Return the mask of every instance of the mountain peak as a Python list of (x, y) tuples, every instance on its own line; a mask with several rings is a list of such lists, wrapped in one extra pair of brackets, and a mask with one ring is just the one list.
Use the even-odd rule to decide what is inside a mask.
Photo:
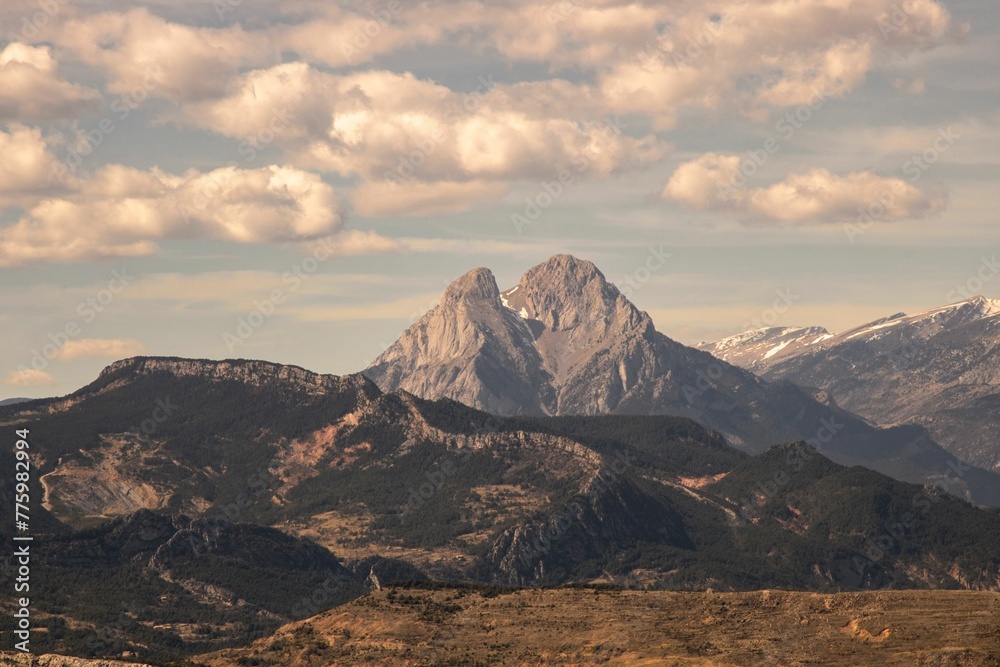
[(872, 331), (899, 324), (912, 326), (955, 327), (992, 317), (1000, 314), (1000, 302), (980, 295), (964, 300), (912, 314), (901, 313), (869, 323), (844, 334), (849, 339)]
[(580, 259), (570, 254), (556, 254), (543, 263), (528, 270), (524, 275), (521, 282), (544, 283), (551, 286), (560, 285), (571, 288), (579, 288), (595, 281), (603, 284), (607, 282), (600, 270), (591, 261)]
[(591, 262), (568, 255), (557, 255), (528, 270), (517, 285), (501, 294), (491, 272), (481, 267), (465, 274), (448, 287), (440, 305), (414, 324), (368, 368), (366, 375), (391, 392), (401, 388), (419, 396), (446, 397), (503, 414), (558, 412), (562, 398), (577, 406), (564, 408), (571, 413), (589, 409), (587, 401), (577, 395), (561, 397), (564, 386), (571, 393), (581, 386), (602, 394), (595, 402), (603, 406), (615, 404), (639, 379), (643, 359), (656, 357), (654, 329), (649, 316), (635, 308)]
[(982, 295), (978, 295), (959, 303), (977, 311), (983, 317), (990, 317), (996, 315), (1000, 315), (1000, 300), (991, 299)]
[(834, 337), (824, 327), (770, 327), (751, 330), (710, 342), (699, 343), (697, 347), (727, 362), (758, 372), (767, 365), (785, 357), (796, 354), (800, 349), (821, 343)]
[(478, 267), (466, 273), (451, 283), (444, 293), (442, 301), (449, 303), (456, 303), (464, 301), (499, 300), (500, 292), (493, 274), (488, 268)]
[(523, 317), (541, 322), (549, 331), (568, 331), (584, 325), (603, 327), (620, 316), (630, 321), (633, 327), (641, 319), (638, 312), (605, 277), (593, 263), (567, 254), (559, 254), (530, 269), (524, 274), (516, 287), (503, 293), (505, 304)]

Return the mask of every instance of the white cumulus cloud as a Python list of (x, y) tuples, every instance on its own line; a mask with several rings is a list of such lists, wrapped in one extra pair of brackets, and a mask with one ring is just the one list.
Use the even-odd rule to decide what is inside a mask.
[(132, 339), (78, 339), (69, 341), (56, 353), (55, 358), (62, 361), (93, 358), (120, 359), (144, 354), (146, 350), (145, 346), (139, 341)]
[(112, 164), (82, 178), (75, 179), (69, 194), (39, 200), (17, 223), (0, 229), (0, 267), (39, 261), (76, 261), (99, 258), (139, 256), (156, 253), (158, 240), (185, 238), (206, 238), (241, 243), (262, 243), (300, 241), (340, 232), (342, 225), (342, 204), (333, 191), (318, 175), (289, 167), (273, 166), (248, 170), (228, 167), (206, 172), (191, 171), (177, 176), (157, 169), (146, 171)]
[(694, 209), (725, 211), (741, 217), (774, 221), (833, 222), (854, 220), (866, 211), (873, 219), (886, 221), (920, 218), (940, 212), (947, 203), (943, 195), (926, 193), (903, 179), (881, 176), (870, 171), (864, 171), (839, 175), (821, 168), (790, 174), (783, 181), (764, 187), (747, 187), (741, 169), (740, 156), (709, 153), (678, 166), (661, 193), (663, 200), (672, 200)]
[(57, 193), (66, 189), (68, 185), (58, 161), (49, 148), (40, 130), (15, 124), (11, 126), (9, 131), (0, 130), (0, 207), (27, 205), (43, 197)]
[(238, 25), (224, 28), (199, 27), (169, 21), (153, 14), (147, 8), (136, 8), (126, 12), (108, 12), (75, 18), (60, 25), (55, 38), (59, 46), (81, 61), (106, 73), (110, 92), (121, 95), (136, 91), (174, 100), (194, 100), (221, 94), (229, 80), (236, 76), (242, 65), (266, 62), (275, 57), (265, 35), (259, 32), (248, 32)]
[(605, 119), (606, 109), (594, 91), (561, 80), (501, 85), (482, 78), (478, 91), (462, 93), (412, 75), (376, 70), (341, 76), (322, 72), (304, 63), (291, 63), (247, 73), (232, 85), (228, 97), (185, 106), (172, 116), (175, 120), (243, 140), (242, 148), (249, 153), (256, 151), (254, 142), (264, 139), (284, 149), (291, 163), (361, 180), (354, 203), (365, 215), (419, 214), (460, 210), (502, 196), (511, 181), (556, 178), (561, 169), (572, 169), (593, 179), (657, 162), (667, 151), (667, 144), (650, 134), (634, 138), (615, 118)]
[(0, 53), (0, 121), (36, 122), (76, 117), (82, 110), (94, 107), (99, 97), (97, 92), (80, 85), (69, 82), (60, 77), (57, 64), (48, 47), (27, 45), (19, 42), (10, 42)]
[(2, 382), (5, 386), (24, 387), (29, 387), (52, 386), (56, 384), (56, 378), (51, 374), (43, 370), (29, 369), (22, 369), (9, 372), (3, 379)]

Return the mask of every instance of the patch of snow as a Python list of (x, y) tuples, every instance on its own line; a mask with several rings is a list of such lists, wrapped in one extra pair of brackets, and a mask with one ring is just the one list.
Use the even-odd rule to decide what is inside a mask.
[(848, 340), (863, 335), (872, 333), (878, 330), (898, 325), (906, 320), (901, 318), (868, 327), (843, 339)]
[(990, 317), (1000, 315), (1000, 301), (987, 298), (984, 298), (984, 300), (982, 312), (984, 317)]
[(503, 306), (509, 309), (514, 310), (510, 305), (507, 297), (511, 295), (519, 289), (519, 285), (509, 290), (505, 293), (501, 292), (500, 297)]
[(915, 319), (923, 319), (935, 314), (950, 310), (958, 309), (968, 305), (972, 305), (978, 307), (980, 314), (984, 317), (989, 317), (1000, 314), (1000, 301), (993, 300), (982, 296), (977, 296), (972, 298), (959, 302), (925, 311), (912, 316)]
[(766, 359), (770, 358), (779, 352), (783, 349), (788, 346), (791, 341), (786, 341), (778, 345), (773, 348), (766, 353), (763, 358)]
[(522, 307), (519, 313), (520, 317), (524, 319), (528, 319), (529, 315), (525, 307)]

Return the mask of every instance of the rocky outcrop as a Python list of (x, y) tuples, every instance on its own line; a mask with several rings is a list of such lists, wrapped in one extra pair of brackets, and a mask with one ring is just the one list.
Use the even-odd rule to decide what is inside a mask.
[(559, 255), (527, 271), (517, 286), (503, 294), (508, 308), (519, 313), (535, 335), (533, 342), (551, 376), (555, 402), (550, 411), (555, 414), (599, 414), (613, 412), (631, 388), (649, 379), (658, 372), (657, 335), (651, 319), (632, 304), (604, 277), (594, 264), (568, 255)]
[(358, 375), (339, 376), (318, 374), (299, 367), (254, 360), (233, 360), (219, 361), (148, 357), (135, 357), (112, 363), (101, 372), (97, 382), (122, 381), (157, 373), (167, 373), (174, 377), (195, 377), (209, 380), (238, 382), (245, 385), (258, 387), (277, 383), (314, 394), (355, 390), (370, 391), (364, 378)]
[(375, 360), (365, 375), (390, 391), (402, 389), (422, 397), (437, 394), (440, 387), (448, 387), (446, 397), (499, 414), (537, 414), (547, 412), (553, 401), (553, 391), (538, 391), (550, 383), (540, 354), (532, 345), (532, 334), (525, 322), (513, 312), (503, 307), (495, 280), (489, 270), (481, 268), (472, 270), (454, 282), (446, 291), (440, 303), (417, 322), (397, 341)]

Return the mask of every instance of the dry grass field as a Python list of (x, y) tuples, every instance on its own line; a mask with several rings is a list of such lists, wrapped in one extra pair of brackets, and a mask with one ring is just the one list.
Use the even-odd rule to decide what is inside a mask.
[(827, 667), (1000, 666), (1000, 594), (972, 592), (891, 592), (824, 594), (772, 591), (747, 593), (679, 592), (650, 592), (574, 589), (525, 590), (490, 596), (467, 590), (383, 589), (307, 621), (286, 626), (273, 636), (246, 648), (202, 656), (193, 662), (212, 667), (260, 665), (315, 667), (334, 665), (623, 665), (698, 667), (817, 665)]

